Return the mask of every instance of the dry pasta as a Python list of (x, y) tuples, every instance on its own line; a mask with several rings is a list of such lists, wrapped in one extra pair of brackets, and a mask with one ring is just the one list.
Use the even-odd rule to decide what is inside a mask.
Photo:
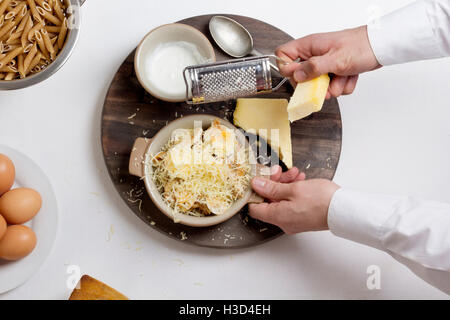
[(54, 61), (63, 48), (67, 39), (68, 31), (68, 8), (69, 2), (62, 0), (0, 0), (0, 81), (8, 81), (27, 77), (44, 69)]

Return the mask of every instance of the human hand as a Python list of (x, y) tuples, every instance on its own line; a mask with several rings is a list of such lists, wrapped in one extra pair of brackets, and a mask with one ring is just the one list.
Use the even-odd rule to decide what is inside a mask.
[(365, 72), (375, 70), (381, 66), (376, 59), (369, 42), (366, 25), (357, 28), (327, 33), (314, 34), (295, 40), (289, 42), (281, 46), (275, 51), (276, 55), (286, 61), (291, 62), (299, 58), (303, 61), (299, 63), (279, 64), (280, 72), (283, 76), (291, 78), (293, 84), (310, 80), (324, 74), (333, 73), (326, 98), (337, 97), (344, 94), (351, 94), (355, 89), (359, 74)]
[(286, 234), (293, 234), (308, 231), (328, 230), (328, 226), (327, 221), (328, 209), (332, 196), (340, 187), (331, 181), (323, 179), (319, 179), (305, 180), (305, 174), (299, 172), (298, 168), (293, 168), (282, 174), (279, 165), (271, 168), (271, 180), (257, 177), (252, 180), (252, 188), (256, 192), (270, 201), (259, 204), (249, 204), (249, 210), (250, 216), (259, 220), (276, 225), (282, 229)]

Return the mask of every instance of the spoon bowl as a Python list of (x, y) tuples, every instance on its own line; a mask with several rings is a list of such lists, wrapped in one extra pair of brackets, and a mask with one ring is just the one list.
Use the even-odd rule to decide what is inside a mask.
[(253, 49), (253, 38), (247, 29), (233, 19), (223, 16), (214, 16), (209, 23), (209, 29), (213, 38), (217, 44), (224, 52), (233, 57), (238, 58), (244, 57), (252, 53)]
[[(250, 33), (246, 28), (236, 21), (225, 16), (213, 16), (209, 23), (209, 29), (212, 37), (218, 46), (227, 54), (235, 58), (241, 58), (249, 55), (256, 56), (262, 56), (263, 54), (254, 48), (253, 39)], [(275, 71), (279, 72), (278, 67), (270, 61), (271, 66)]]

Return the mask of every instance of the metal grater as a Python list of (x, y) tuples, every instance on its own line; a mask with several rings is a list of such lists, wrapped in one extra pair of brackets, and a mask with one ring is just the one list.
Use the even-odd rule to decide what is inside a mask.
[(272, 81), (271, 66), (274, 66), (269, 59), (276, 56), (267, 55), (255, 57), (224, 61), (216, 63), (191, 66), (185, 68), (183, 73), (186, 86), (186, 102), (189, 104), (199, 104), (211, 102), (223, 101), (240, 97), (255, 95), (259, 93), (277, 90), (287, 80), (285, 79), (272, 89)]

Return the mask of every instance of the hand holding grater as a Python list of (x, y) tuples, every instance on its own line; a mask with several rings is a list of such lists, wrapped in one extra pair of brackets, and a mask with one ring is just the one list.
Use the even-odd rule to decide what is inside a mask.
[[(270, 58), (282, 60), (274, 55), (266, 55), (262, 56), (252, 57), (191, 66), (185, 68), (183, 74), (186, 85), (186, 102), (189, 104), (199, 104), (212, 102), (223, 101), (240, 97), (255, 95), (259, 93), (275, 91), (281, 87), (288, 78), (284, 78), (276, 87), (272, 88), (272, 79), (271, 68), (272, 64)], [(191, 96), (193, 100), (189, 100)]]

